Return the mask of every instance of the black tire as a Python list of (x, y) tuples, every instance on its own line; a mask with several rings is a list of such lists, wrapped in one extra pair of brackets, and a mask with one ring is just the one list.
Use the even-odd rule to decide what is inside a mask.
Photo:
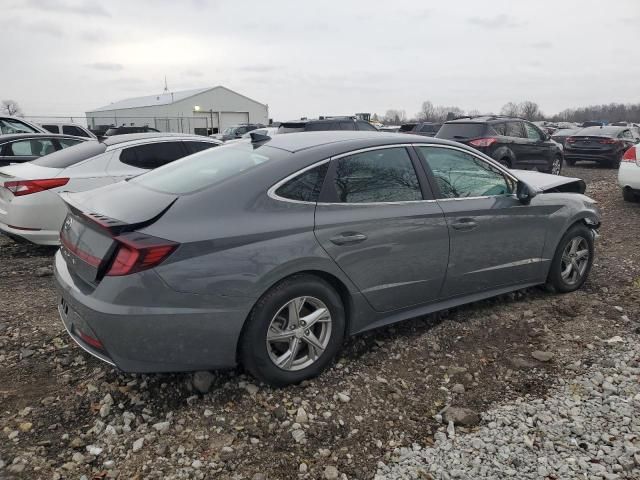
[(615, 158), (607, 161), (606, 165), (610, 168), (614, 169), (618, 169), (620, 165), (622, 158), (623, 154), (621, 151)]
[(503, 166), (510, 169), (511, 167), (511, 163), (510, 159), (505, 157), (497, 161)]
[[(558, 244), (549, 272), (546, 285), (549, 290), (561, 293), (565, 293), (572, 292), (579, 289), (584, 283), (588, 277), (593, 262), (594, 254), (594, 248), (593, 235), (590, 229), (585, 225), (581, 223), (573, 226), (567, 231)], [(563, 261), (563, 254), (572, 241), (578, 239), (583, 239), (588, 247), (588, 257), (585, 270), (574, 283), (562, 277)]]
[[(284, 280), (273, 287), (260, 298), (252, 310), (244, 327), (240, 343), (239, 359), (244, 368), (256, 378), (270, 385), (278, 387), (295, 384), (318, 375), (331, 364), (342, 345), (345, 335), (346, 320), (344, 307), (339, 294), (324, 279), (308, 274), (298, 274)], [(326, 348), (310, 365), (298, 370), (283, 369), (276, 365), (270, 355), (270, 349), (267, 345), (267, 334), (276, 315), (292, 300), (301, 297), (310, 297), (323, 303), (330, 312), (330, 332)], [(300, 339), (299, 343), (307, 348), (310, 356), (310, 347)]]
[(565, 159), (566, 164), (569, 166), (575, 166), (576, 162), (576, 160), (574, 159)]
[(628, 202), (637, 202), (638, 200), (638, 196), (629, 188), (625, 188), (622, 190), (623, 198), (624, 200)]

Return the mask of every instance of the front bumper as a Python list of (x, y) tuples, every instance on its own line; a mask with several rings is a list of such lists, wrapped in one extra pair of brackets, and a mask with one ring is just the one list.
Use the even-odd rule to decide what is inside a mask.
[[(252, 305), (245, 298), (231, 298), (180, 293), (169, 288), (152, 269), (123, 277), (105, 278), (95, 289), (81, 282), (69, 271), (60, 251), (55, 257), (54, 279), (60, 297), (58, 306), (61, 318), (69, 334), (85, 351), (127, 372), (141, 373), (190, 371), (232, 367), (236, 364), (237, 346), (243, 324)], [(82, 337), (98, 341), (102, 348), (95, 348)]]

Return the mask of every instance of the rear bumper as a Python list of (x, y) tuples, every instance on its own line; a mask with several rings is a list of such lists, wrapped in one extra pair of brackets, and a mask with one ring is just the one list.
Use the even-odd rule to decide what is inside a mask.
[(1, 222), (0, 223), (0, 231), (9, 237), (19, 241), (25, 241), (41, 245), (46, 245), (55, 246), (59, 245), (59, 231), (43, 230), (31, 230), (12, 227)]
[(569, 151), (565, 149), (564, 154), (565, 160), (573, 160), (577, 161), (584, 160), (589, 161), (604, 162), (608, 162), (615, 161), (618, 157), (618, 153), (614, 152), (596, 153), (581, 153), (574, 151)]
[[(186, 294), (171, 290), (153, 270), (124, 277), (105, 278), (95, 289), (90, 289), (70, 273), (59, 251), (55, 258), (54, 279), (60, 297), (58, 308), (65, 327), (71, 336), (84, 350), (124, 371), (137, 373), (190, 371), (232, 367), (236, 364), (236, 350), (242, 327), (252, 303), (245, 299)], [(83, 340), (82, 333), (97, 341), (103, 345), (99, 349)]]

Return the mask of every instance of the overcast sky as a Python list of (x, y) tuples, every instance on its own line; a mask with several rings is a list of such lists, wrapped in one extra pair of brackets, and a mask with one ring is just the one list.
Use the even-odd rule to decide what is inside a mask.
[(269, 105), (270, 116), (278, 120), (323, 114), (383, 113), (390, 108), (405, 109), (409, 117), (419, 111), (422, 100), (494, 113), (507, 101), (534, 100), (549, 114), (571, 107), (608, 102), (640, 102), (640, 0), (543, 0), (521, 1), (482, 0), (423, 1), (363, 0), (270, 1), (194, 0), (105, 1), (81, 0), (2, 0), (0, 99), (16, 99), (27, 115), (74, 115), (128, 97), (161, 93), (166, 75), (170, 90), (223, 85)]

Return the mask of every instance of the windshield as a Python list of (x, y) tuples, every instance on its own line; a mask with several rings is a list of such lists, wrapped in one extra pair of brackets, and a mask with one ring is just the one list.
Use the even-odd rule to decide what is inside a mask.
[(24, 123), (17, 120), (3, 118), (5, 119), (0, 119), (0, 133), (3, 134), (29, 133), (37, 133), (38, 130)]
[(30, 163), (44, 167), (55, 168), (66, 168), (87, 159), (100, 154), (106, 151), (106, 145), (95, 141), (87, 141), (58, 151), (31, 161)]
[(271, 160), (290, 155), (289, 152), (265, 146), (256, 148), (250, 143), (241, 142), (203, 151), (174, 162), (133, 179), (130, 181), (154, 190), (174, 194), (187, 194), (218, 183), (252, 169)]
[(236, 130), (236, 128), (228, 127), (223, 131), (223, 135), (234, 135)]

